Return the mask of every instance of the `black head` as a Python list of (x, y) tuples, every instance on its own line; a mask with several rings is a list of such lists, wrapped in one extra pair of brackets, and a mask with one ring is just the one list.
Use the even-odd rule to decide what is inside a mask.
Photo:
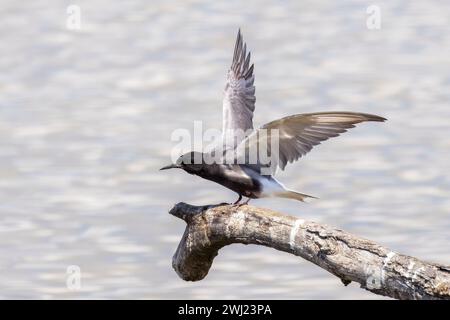
[(201, 172), (205, 165), (203, 158), (203, 153), (194, 151), (183, 154), (177, 159), (176, 163), (164, 167), (159, 170), (163, 170), (175, 168), (179, 168), (182, 169), (191, 174), (198, 174)]

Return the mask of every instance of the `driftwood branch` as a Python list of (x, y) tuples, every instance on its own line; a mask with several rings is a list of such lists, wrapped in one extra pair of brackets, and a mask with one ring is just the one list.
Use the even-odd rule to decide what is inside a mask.
[(169, 213), (183, 220), (188, 224), (173, 258), (173, 267), (181, 278), (188, 281), (198, 281), (206, 276), (219, 249), (232, 243), (259, 244), (299, 256), (315, 264), (340, 278), (345, 285), (353, 281), (360, 283), (362, 287), (374, 293), (400, 299), (450, 299), (450, 267), (426, 262), (395, 252), (372, 241), (357, 237), (339, 229), (285, 215), (269, 210), (246, 205), (238, 207), (229, 205), (207, 206), (194, 206), (179, 202)]

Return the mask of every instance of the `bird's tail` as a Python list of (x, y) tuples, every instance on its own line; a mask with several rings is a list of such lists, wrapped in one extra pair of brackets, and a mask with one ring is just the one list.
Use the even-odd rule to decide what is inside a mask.
[(301, 193), (295, 191), (289, 190), (285, 190), (281, 192), (277, 192), (276, 194), (273, 194), (277, 197), (293, 199), (304, 202), (304, 201), (306, 198), (310, 198), (319, 199), (316, 197), (312, 196)]

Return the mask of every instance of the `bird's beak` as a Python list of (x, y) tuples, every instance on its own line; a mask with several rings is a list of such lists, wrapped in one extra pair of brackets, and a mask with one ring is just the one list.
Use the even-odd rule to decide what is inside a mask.
[(161, 170), (165, 170), (175, 168), (180, 168), (182, 167), (176, 164), (171, 164), (166, 166), (165, 166), (160, 169)]

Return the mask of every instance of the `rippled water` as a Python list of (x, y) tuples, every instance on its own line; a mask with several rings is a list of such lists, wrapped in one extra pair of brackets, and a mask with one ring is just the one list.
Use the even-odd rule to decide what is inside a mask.
[[(166, 213), (178, 201), (201, 204), (235, 200), (235, 194), (215, 184), (178, 172), (159, 172), (158, 168), (170, 161), (171, 133), (175, 128), (193, 129), (193, 120), (204, 120), (204, 127), (221, 128), (221, 99), (225, 73), (229, 65), (237, 29), (240, 25), (255, 61), (257, 102), (256, 125), (290, 114), (315, 111), (344, 110), (376, 113), (390, 119), (385, 123), (367, 123), (332, 141), (328, 141), (278, 176), (289, 187), (321, 198), (308, 204), (285, 200), (257, 200), (254, 204), (332, 225), (376, 241), (402, 253), (450, 265), (449, 230), (450, 150), (450, 62), (449, 3), (444, 1), (376, 1), (382, 12), (382, 30), (366, 29), (366, 9), (373, 1), (195, 1), (136, 1), (118, 2), (77, 0), (81, 10), (81, 31), (67, 30), (65, 1), (2, 2), (0, 25), (0, 255), (0, 298), (380, 298), (351, 285), (345, 289), (338, 279), (304, 260), (269, 248), (235, 245), (222, 249), (206, 279), (196, 283), (182, 282), (171, 268), (171, 259), (184, 228), (183, 222)], [(66, 267), (77, 264), (82, 270), (82, 290), (72, 292), (66, 288)]]

